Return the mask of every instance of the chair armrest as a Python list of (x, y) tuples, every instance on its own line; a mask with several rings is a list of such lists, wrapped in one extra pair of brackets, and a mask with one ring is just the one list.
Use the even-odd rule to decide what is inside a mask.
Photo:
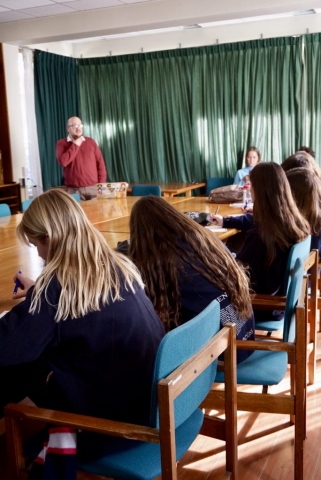
[(278, 341), (273, 341), (269, 340), (265, 341), (249, 340), (236, 340), (236, 344), (237, 350), (253, 350), (276, 351), (295, 352), (295, 346), (293, 343)]
[(154, 428), (99, 418), (63, 412), (40, 408), (33, 406), (18, 404), (9, 404), (4, 408), (6, 422), (12, 418), (20, 420), (30, 420), (48, 423), (52, 425), (65, 426), (101, 434), (115, 436), (124, 438), (133, 439), (155, 443), (159, 443), (159, 430)]
[(259, 294), (255, 294), (252, 299), (252, 304), (256, 309), (260, 309), (283, 310), (285, 309), (286, 301), (286, 296), (271, 295)]
[(317, 249), (313, 249), (312, 251), (311, 249), (309, 256), (305, 259), (304, 263), (304, 267), (305, 271), (311, 270), (309, 269), (314, 266), (316, 267), (314, 268), (318, 268), (319, 265), (318, 264), (319, 253)]

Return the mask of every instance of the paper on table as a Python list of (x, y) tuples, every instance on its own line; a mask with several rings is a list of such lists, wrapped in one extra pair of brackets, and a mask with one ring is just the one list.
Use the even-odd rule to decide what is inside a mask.
[(244, 207), (244, 203), (233, 203), (228, 205), (231, 207), (238, 208), (242, 208)]
[(0, 318), (1, 318), (7, 313), (9, 312), (7, 311), (2, 311), (4, 312), (0, 313)]
[(208, 225), (210, 226), (206, 226), (204, 227), (212, 231), (217, 232), (226, 232), (227, 230), (227, 228), (225, 228), (218, 226), (212, 225)]

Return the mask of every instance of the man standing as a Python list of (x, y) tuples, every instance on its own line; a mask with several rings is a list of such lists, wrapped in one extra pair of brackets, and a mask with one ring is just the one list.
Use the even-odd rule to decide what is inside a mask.
[(106, 168), (102, 154), (96, 142), (91, 138), (83, 136), (83, 125), (81, 119), (77, 117), (70, 117), (67, 124), (68, 137), (60, 140), (56, 143), (56, 156), (59, 163), (63, 168), (65, 183), (68, 193), (79, 193), (82, 200), (87, 200), (96, 197), (97, 183), (105, 183), (107, 179), (107, 175)]

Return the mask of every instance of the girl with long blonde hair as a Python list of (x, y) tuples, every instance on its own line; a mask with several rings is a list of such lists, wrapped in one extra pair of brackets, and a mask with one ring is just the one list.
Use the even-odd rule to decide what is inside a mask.
[[(113, 251), (100, 233), (90, 223), (80, 205), (68, 194), (60, 190), (50, 190), (33, 200), (17, 229), (18, 237), (28, 244), (34, 244), (45, 263), (44, 269), (35, 282), (21, 275), (15, 275), (21, 285), (15, 298), (25, 297), (25, 300), (0, 319), (0, 367), (39, 362), (47, 373), (52, 372), (48, 385), (44, 390), (49, 392), (50, 407), (82, 414), (144, 424), (148, 423), (150, 392), (154, 360), (159, 343), (164, 334), (163, 326), (144, 290), (141, 277), (133, 263), (127, 258)], [(11, 401), (10, 393), (2, 382), (2, 392), (1, 407), (7, 401)], [(26, 391), (21, 391), (21, 397), (29, 394), (28, 385), (23, 381)]]

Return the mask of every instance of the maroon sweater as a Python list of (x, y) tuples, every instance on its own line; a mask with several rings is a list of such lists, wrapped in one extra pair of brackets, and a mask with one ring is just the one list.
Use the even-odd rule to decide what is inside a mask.
[(67, 138), (59, 140), (56, 145), (56, 156), (59, 163), (63, 168), (64, 170), (65, 185), (69, 187), (79, 187), (92, 186), (98, 183), (105, 183), (107, 179), (107, 175), (106, 168), (102, 154), (98, 146), (94, 140), (88, 137), (87, 136), (80, 146), (78, 146), (71, 141), (67, 141)]

